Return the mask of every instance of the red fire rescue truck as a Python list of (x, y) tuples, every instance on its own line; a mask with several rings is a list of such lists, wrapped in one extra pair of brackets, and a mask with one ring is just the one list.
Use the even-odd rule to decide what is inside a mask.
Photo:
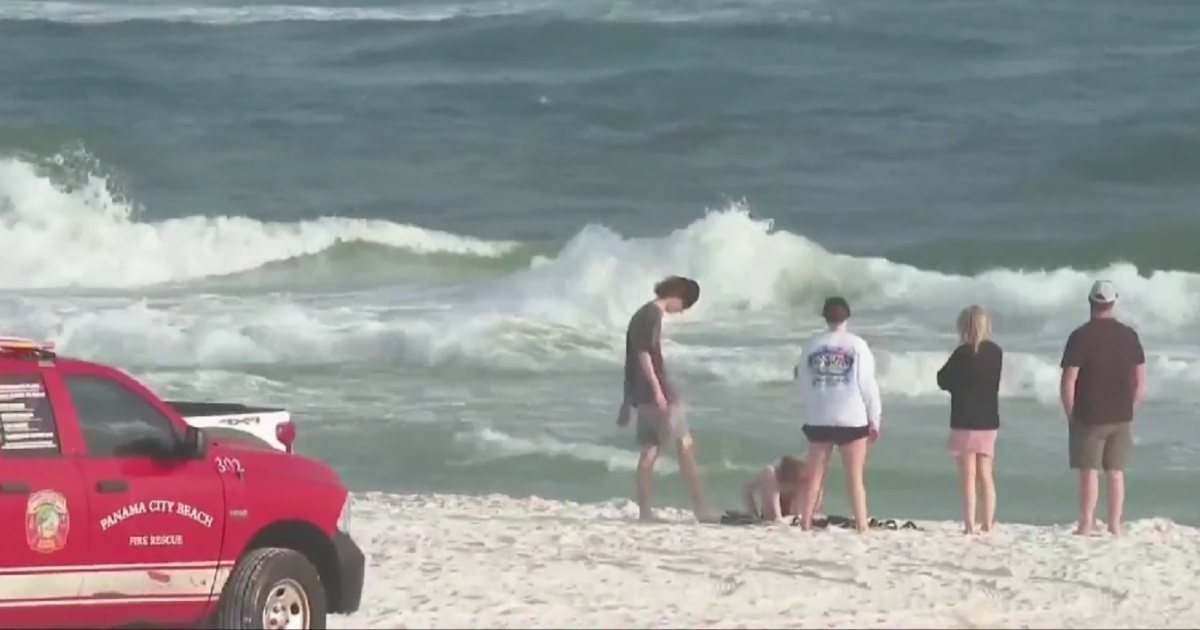
[(220, 628), (326, 628), (326, 613), (353, 613), (361, 602), (365, 556), (345, 531), (350, 498), (336, 471), (324, 463), (290, 452), (291, 428), (287, 429), (288, 449), (213, 435), (188, 423), (180, 410), (122, 371), (109, 366), (57, 356), (48, 344), (4, 337), (0, 342), (0, 569), (0, 628), (111, 628), (135, 625), (157, 627), (205, 625)]

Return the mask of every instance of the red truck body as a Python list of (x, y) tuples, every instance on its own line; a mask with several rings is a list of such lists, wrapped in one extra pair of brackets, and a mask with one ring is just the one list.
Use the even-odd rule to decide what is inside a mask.
[[(307, 627), (325, 627), (325, 612), (353, 612), (360, 602), (365, 561), (362, 553), (338, 524), (348, 509), (349, 494), (335, 471), (325, 463), (279, 451), (204, 440), (165, 402), (135, 379), (112, 367), (40, 353), (14, 357), (0, 351), (0, 519), (5, 535), (0, 537), (0, 628), (70, 627), (107, 628), (139, 623), (161, 626), (209, 623), (224, 607), (251, 606), (240, 600), (257, 596), (226, 589), (248, 551), (267, 548), (292, 550), (308, 561), (320, 576), (321, 607), (310, 593)], [(266, 617), (240, 613), (235, 627), (272, 627)]]

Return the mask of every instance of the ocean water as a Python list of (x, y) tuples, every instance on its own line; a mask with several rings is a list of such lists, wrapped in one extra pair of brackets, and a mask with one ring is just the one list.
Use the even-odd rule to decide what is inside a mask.
[[(56, 340), (66, 353), (121, 365), (169, 396), (282, 405), (295, 413), (303, 450), (335, 464), (356, 491), (508, 493), (593, 502), (632, 495), (633, 435), (613, 426), (620, 395), (624, 324), (665, 273), (693, 275), (704, 289), (698, 306), (665, 327), (667, 364), (687, 396), (710, 496), (731, 507), (748, 471), (803, 447), (801, 406), (788, 380), (801, 342), (820, 329), (816, 306), (833, 291), (849, 297), (854, 325), (879, 355), (885, 410), (884, 435), (872, 452), (868, 479), (872, 512), (884, 517), (953, 518), (957, 512), (953, 466), (945, 452), (948, 401), (933, 377), (954, 344), (952, 321), (961, 307), (977, 301), (995, 312), (997, 339), (1007, 351), (998, 468), (1001, 519), (1041, 525), (1074, 518), (1073, 478), (1065, 466), (1065, 429), (1057, 403), (1057, 363), (1066, 334), (1086, 317), (1085, 292), (1094, 278), (1111, 278), (1122, 292), (1120, 315), (1138, 328), (1148, 352), (1149, 396), (1139, 413), (1128, 515), (1198, 523), (1200, 363), (1200, 213), (1200, 4), (1187, 1), (1082, 0), (982, 2), (966, 0), (315, 0), (310, 3), (4, 1), (0, 10), (0, 330)], [(656, 487), (661, 505), (683, 505), (679, 475), (668, 461)], [(829, 508), (845, 510), (834, 476)]]

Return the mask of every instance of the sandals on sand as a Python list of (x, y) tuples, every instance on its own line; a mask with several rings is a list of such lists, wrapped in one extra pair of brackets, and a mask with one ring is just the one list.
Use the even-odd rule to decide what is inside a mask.
[[(759, 515), (730, 510), (720, 517), (719, 524), (728, 525), (749, 525), (758, 524), (763, 521)], [(869, 529), (903, 530), (922, 530), (917, 524), (910, 520), (901, 522), (894, 519), (883, 520), (872, 518), (868, 522)], [(829, 516), (813, 519), (813, 527), (819, 529), (827, 529), (833, 527), (848, 529), (854, 529), (854, 519), (841, 516)], [(800, 516), (792, 518), (791, 525), (797, 527), (800, 523)]]
[[(922, 530), (913, 520), (900, 522), (895, 519), (883, 519), (869, 518), (868, 529), (907, 530)], [(814, 518), (812, 524), (815, 529), (826, 529), (832, 527), (847, 529), (852, 529), (856, 526), (854, 519), (840, 516), (829, 516), (822, 518)], [(800, 516), (793, 518), (791, 525), (796, 526), (800, 525)]]

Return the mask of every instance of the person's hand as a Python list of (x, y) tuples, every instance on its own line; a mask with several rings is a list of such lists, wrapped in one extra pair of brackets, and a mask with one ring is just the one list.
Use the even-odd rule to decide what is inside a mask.
[(878, 425), (871, 424), (868, 428), (868, 438), (871, 443), (877, 440), (880, 434), (880, 431)]
[(632, 417), (632, 406), (627, 402), (623, 402), (619, 410), (617, 420), (617, 426), (623, 428), (629, 425)]
[(655, 404), (659, 411), (665, 415), (669, 413), (670, 403), (668, 399), (664, 394), (660, 392), (655, 396)]

